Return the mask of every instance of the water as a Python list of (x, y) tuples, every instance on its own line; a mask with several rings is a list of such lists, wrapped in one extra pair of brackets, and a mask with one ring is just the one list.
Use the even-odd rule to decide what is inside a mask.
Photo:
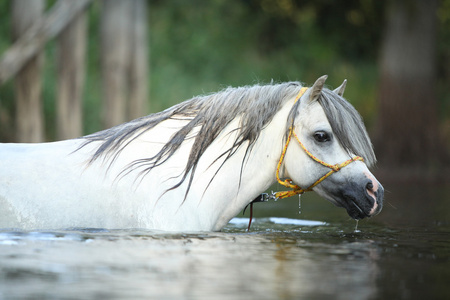
[(385, 208), (380, 215), (369, 220), (361, 220), (358, 225), (339, 209), (312, 194), (302, 195), (302, 212), (300, 220), (296, 200), (281, 200), (271, 203), (258, 203), (254, 205), (254, 220), (251, 231), (247, 232), (248, 218), (241, 215), (219, 233), (169, 233), (146, 230), (73, 229), (69, 230), (28, 232), (9, 230), (0, 230), (0, 299), (250, 299), (450, 299), (450, 188), (415, 189), (405, 187), (388, 190)]

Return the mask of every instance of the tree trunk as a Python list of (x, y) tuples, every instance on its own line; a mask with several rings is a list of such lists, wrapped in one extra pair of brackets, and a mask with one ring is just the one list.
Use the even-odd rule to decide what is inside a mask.
[(86, 15), (81, 11), (61, 34), (58, 40), (59, 51), (58, 52), (58, 70), (57, 123), (57, 139), (63, 139), (75, 138), (82, 135), (82, 102), (84, 82), (85, 64), (86, 34)]
[(436, 21), (437, 0), (426, 1), (415, 0), (413, 1), (391, 1), (387, 14), (387, 20), (381, 52), (379, 98), (379, 109), (375, 135), (375, 145), (380, 167), (392, 170), (401, 169), (420, 173), (431, 168), (439, 166), (439, 159), (444, 159), (437, 115), (436, 82), (436, 38), (437, 32)]
[[(16, 142), (42, 142), (44, 138), (43, 113), (41, 99), (42, 84), (41, 79), (41, 73), (43, 61), (43, 54), (38, 54), (31, 58), (28, 62), (21, 70), (18, 74), (15, 81), (16, 105)], [(15, 41), (20, 38), (34, 22), (41, 18), (44, 8), (44, 2), (40, 0), (31, 1), (23, 0), (16, 0), (12, 2), (13, 37)]]
[(129, 57), (131, 53), (130, 41), (129, 37), (132, 15), (130, 1), (114, 0), (103, 0), (101, 12), (101, 57), (102, 79), (103, 127), (108, 128), (123, 123), (126, 119), (127, 74)]
[(147, 114), (148, 106), (148, 83), (149, 85), (148, 76), (148, 33), (147, 4), (147, 0), (133, 0), (132, 22), (131, 31), (131, 48), (129, 78), (129, 95), (128, 118), (129, 120), (137, 118)]

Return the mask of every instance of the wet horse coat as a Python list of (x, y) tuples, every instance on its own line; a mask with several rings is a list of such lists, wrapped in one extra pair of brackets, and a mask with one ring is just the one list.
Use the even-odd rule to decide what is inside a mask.
[[(315, 187), (315, 191), (337, 205), (346, 208), (351, 217), (358, 219), (377, 214), (382, 208), (383, 188), (367, 168), (376, 162), (371, 143), (359, 114), (342, 96), (345, 84), (333, 92), (323, 87), (326, 77), (322, 77), (295, 103), (295, 98), (302, 87), (299, 82), (225, 89), (218, 93), (194, 98), (159, 113), (147, 116), (82, 138), (51, 143), (35, 144), (0, 144), (0, 227), (31, 229), (87, 227), (116, 228), (145, 228), (182, 231), (219, 230), (259, 194), (275, 183), (275, 171), (291, 126), (305, 145), (314, 155), (331, 164), (336, 164), (358, 155), (364, 158), (365, 162), (357, 161), (329, 177)], [(292, 179), (296, 185), (308, 187), (326, 172), (325, 168), (310, 159), (298, 145), (292, 144), (287, 148), (279, 176)]]

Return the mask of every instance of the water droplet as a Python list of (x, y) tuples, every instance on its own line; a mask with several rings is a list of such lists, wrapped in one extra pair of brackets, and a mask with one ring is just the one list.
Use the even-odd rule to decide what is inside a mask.
[(354, 220), (356, 221), (355, 229), (354, 232), (360, 232), (358, 230), (358, 226), (359, 220), (358, 219)]
[(299, 214), (301, 214), (301, 194), (297, 195), (299, 196)]

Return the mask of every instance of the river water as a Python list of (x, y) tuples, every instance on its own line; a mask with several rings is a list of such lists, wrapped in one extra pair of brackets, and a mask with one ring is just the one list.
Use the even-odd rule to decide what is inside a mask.
[(53, 231), (29, 231), (0, 230), (0, 299), (450, 299), (450, 189), (445, 187), (404, 187), (386, 188), (385, 206), (381, 214), (368, 220), (361, 220), (356, 228), (356, 222), (348, 217), (343, 209), (337, 208), (312, 193), (302, 196), (300, 210), (297, 198), (254, 204), (254, 220), (250, 232), (247, 232), (248, 217), (239, 215), (220, 233), (171, 233), (142, 230), (77, 229)]

